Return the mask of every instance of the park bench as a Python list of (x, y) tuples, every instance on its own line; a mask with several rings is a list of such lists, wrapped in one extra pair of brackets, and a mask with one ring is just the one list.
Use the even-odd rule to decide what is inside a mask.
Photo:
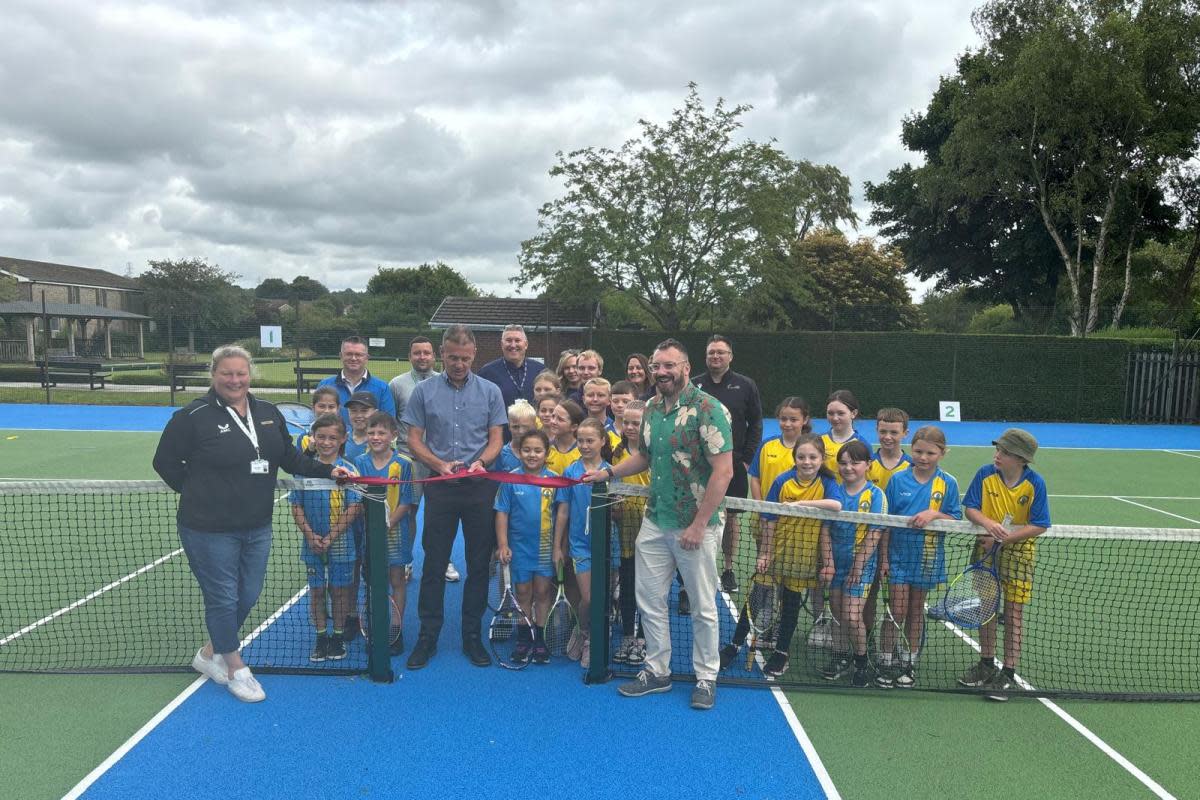
[(105, 365), (97, 361), (87, 361), (70, 358), (59, 358), (37, 361), (37, 367), (42, 370), (41, 383), (43, 388), (56, 387), (59, 383), (88, 384), (91, 390), (104, 389), (106, 380), (111, 377), (111, 373), (105, 371)]

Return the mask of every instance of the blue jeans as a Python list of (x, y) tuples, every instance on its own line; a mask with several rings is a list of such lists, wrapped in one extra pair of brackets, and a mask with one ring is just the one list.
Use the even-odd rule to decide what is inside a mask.
[(216, 653), (226, 654), (239, 650), (239, 630), (257, 601), (264, 582), (272, 536), (271, 525), (246, 531), (224, 532), (197, 531), (178, 524), (178, 532), (191, 569), (197, 580), (204, 598), (206, 627)]

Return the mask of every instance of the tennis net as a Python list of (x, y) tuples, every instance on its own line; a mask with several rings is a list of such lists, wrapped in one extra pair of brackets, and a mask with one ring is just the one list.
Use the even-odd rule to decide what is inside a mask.
[[(719, 677), (721, 683), (792, 687), (850, 688), (866, 680), (867, 687), (1135, 700), (1200, 700), (1200, 625), (1195, 614), (1200, 605), (1200, 530), (1055, 526), (1037, 539), (1032, 566), (1001, 551), (997, 569), (1001, 596), (994, 601), (988, 594), (989, 578), (976, 570), (955, 584), (954, 579), (987, 554), (977, 546), (977, 529), (967, 522), (937, 521), (925, 532), (906, 533), (908, 519), (889, 515), (826, 511), (759, 501), (728, 499), (739, 533), (733, 569), (739, 590), (717, 592), (716, 605), (724, 662)], [(616, 483), (595, 504), (608, 506), (608, 551), (609, 665), (615, 674), (633, 674), (643, 667), (636, 656), (642, 622), (632, 599), (633, 546), (645, 510), (646, 488)], [(880, 578), (874, 602), (867, 591), (861, 600), (822, 587), (820, 538), (823, 525), (847, 542), (862, 532), (856, 552), (869, 549), (872, 529), (891, 540), (893, 566), (908, 574)], [(1021, 629), (1020, 657), (1007, 690), (993, 681), (967, 686), (989, 676), (976, 671), (987, 618), (996, 620), (996, 666), (1003, 667), (1007, 631)], [(671, 674), (692, 677), (693, 615), (681, 613), (679, 578), (669, 588), (669, 624), (672, 643)], [(1027, 588), (1030, 594), (1016, 626), (1004, 595), (1015, 596)], [(855, 638), (859, 629), (865, 642), (866, 676), (856, 676)], [(767, 520), (773, 520), (770, 564), (758, 560)], [(913, 586), (930, 585), (925, 597), (912, 600)], [(908, 612), (900, 606), (904, 591), (909, 592)]]
[[(160, 481), (34, 481), (0, 483), (0, 671), (53, 672), (186, 672), (197, 649), (206, 639), (203, 599), (176, 530), (177, 495)], [(261, 596), (240, 632), (246, 664), (261, 672), (355, 674), (368, 671), (368, 649), (362, 634), (347, 640), (345, 657), (313, 659), (318, 617), (309, 588), (311, 568), (301, 558), (302, 536), (292, 515), (293, 500), (308, 510), (313, 498), (327, 498), (311, 511), (329, 514), (329, 493), (338, 489), (331, 481), (280, 480), (273, 516), (273, 541)], [(327, 618), (333, 615), (332, 591), (316, 595)], [(360, 602), (370, 581), (365, 574), (360, 581)], [(348, 603), (351, 615), (361, 603)]]

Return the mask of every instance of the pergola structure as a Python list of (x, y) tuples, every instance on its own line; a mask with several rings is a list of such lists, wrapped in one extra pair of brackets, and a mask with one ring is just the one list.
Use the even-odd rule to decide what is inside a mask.
[(23, 320), (26, 334), (24, 354), (16, 352), (11, 343), (7, 349), (13, 352), (0, 352), (0, 360), (34, 362), (36, 352), (36, 319), (45, 316), (48, 325), (50, 319), (62, 319), (67, 327), (67, 357), (74, 357), (76, 353), (74, 326), (78, 320), (81, 331), (86, 329), (89, 322), (94, 320), (99, 323), (103, 332), (105, 357), (112, 359), (112, 346), (111, 325), (112, 321), (138, 321), (138, 358), (144, 358), (144, 324), (150, 317), (132, 312), (88, 304), (72, 303), (45, 303), (44, 310), (42, 302), (21, 300), (0, 303), (0, 317), (9, 320)]

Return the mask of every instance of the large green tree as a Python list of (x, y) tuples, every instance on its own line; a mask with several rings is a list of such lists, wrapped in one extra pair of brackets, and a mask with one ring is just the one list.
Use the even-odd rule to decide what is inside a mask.
[(432, 264), (426, 263), (412, 268), (379, 266), (376, 273), (369, 279), (364, 297), (356, 304), (355, 315), (364, 329), (375, 329), (382, 325), (425, 326), (440, 303), (448, 296), (477, 297), (481, 292), (460, 273), (445, 263), (439, 261)]
[(895, 170), (884, 184), (867, 189), (876, 210), (871, 218), (902, 247), (913, 272), (939, 277), (939, 288), (983, 284), (1019, 311), (1023, 302), (1056, 297), (1062, 278), (1071, 332), (1082, 336), (1096, 329), (1105, 277), (1136, 248), (1157, 211), (1163, 177), (1169, 166), (1191, 156), (1200, 119), (1200, 28), (1193, 0), (990, 0), (973, 17), (985, 44), (959, 59), (957, 74), (943, 80), (926, 113), (908, 120), (905, 127), (905, 143), (927, 157), (924, 165)]
[(196, 352), (196, 332), (228, 333), (251, 316), (250, 293), (233, 284), (241, 276), (224, 270), (202, 258), (152, 260), (148, 262), (148, 269), (136, 278), (146, 292), (146, 302), (151, 313), (163, 322), (169, 317), (187, 331), (189, 351)]
[(873, 240), (864, 237), (852, 242), (838, 231), (817, 230), (792, 246), (785, 265), (771, 271), (749, 293), (744, 301), (743, 319), (773, 329), (827, 330), (832, 329), (874, 330), (914, 329), (919, 326), (920, 316), (912, 301), (903, 277), (905, 265), (902, 255), (891, 245), (878, 246)]
[(540, 208), (537, 234), (521, 244), (519, 276), (513, 282), (577, 306), (592, 307), (606, 292), (625, 291), (662, 329), (688, 329), (710, 316), (714, 306), (727, 306), (748, 290), (813, 227), (855, 222), (847, 179), (833, 167), (792, 161), (772, 144), (734, 140), (748, 106), (727, 107), (720, 98), (711, 110), (705, 107), (693, 83), (682, 108), (675, 110), (666, 125), (639, 119), (640, 134), (617, 149), (591, 147), (559, 155), (550, 175), (565, 182), (565, 194)]

